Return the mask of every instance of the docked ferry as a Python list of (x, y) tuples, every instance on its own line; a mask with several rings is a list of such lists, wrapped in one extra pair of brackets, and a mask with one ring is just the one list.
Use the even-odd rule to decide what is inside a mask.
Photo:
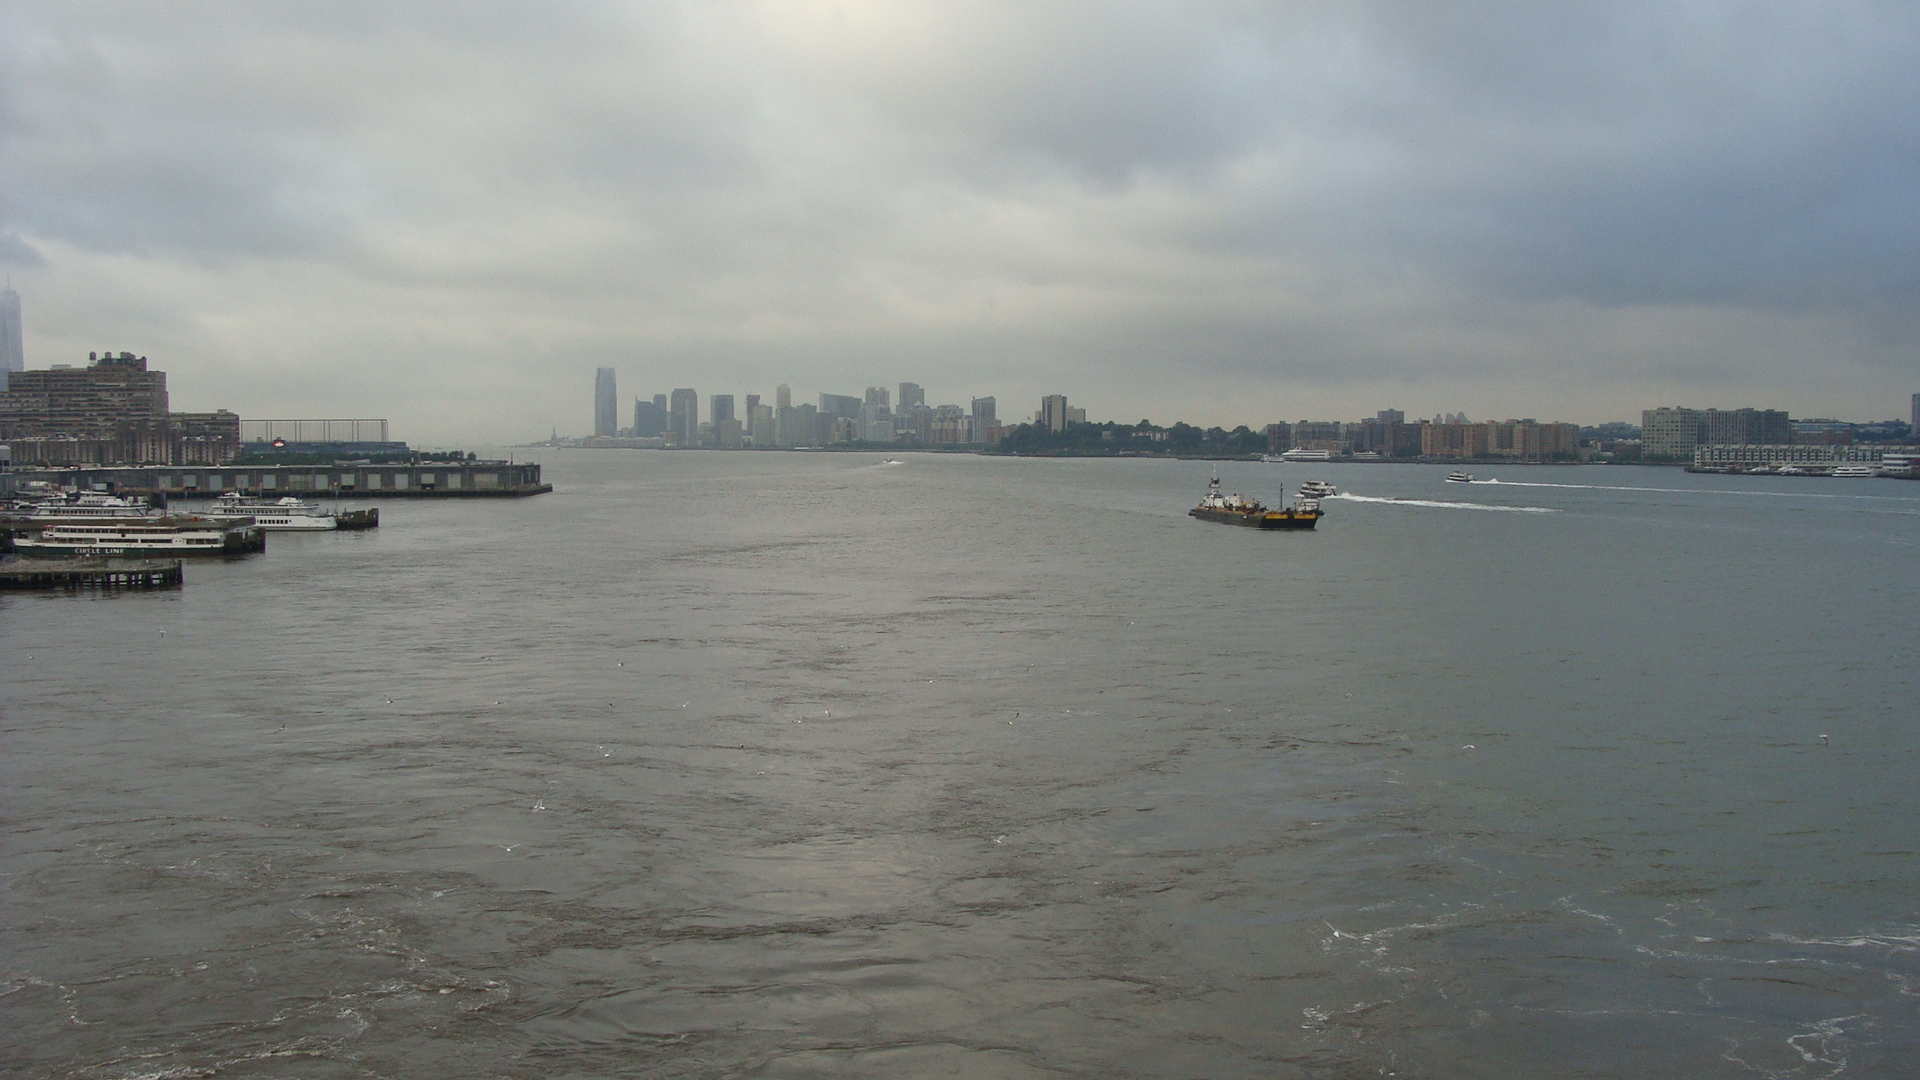
[(15, 551), (24, 556), (55, 556), (132, 557), (229, 556), (265, 551), (265, 531), (255, 526), (195, 518), (157, 518), (146, 520), (129, 520), (52, 524), (31, 535), (15, 538)]
[(94, 492), (82, 492), (70, 498), (63, 497), (36, 502), (26, 516), (27, 523), (33, 525), (131, 520), (151, 520), (161, 514), (145, 502)]
[(257, 527), (274, 531), (309, 531), (332, 530), (338, 527), (336, 516), (316, 503), (289, 496), (273, 501), (260, 497), (243, 495), (237, 492), (229, 492), (214, 500), (210, 513), (224, 517), (249, 517)]
[(1317, 499), (1301, 499), (1292, 507), (1270, 511), (1257, 501), (1237, 494), (1226, 494), (1221, 491), (1218, 475), (1211, 480), (1208, 492), (1197, 506), (1189, 511), (1189, 515), (1204, 520), (1263, 529), (1313, 529), (1322, 515)]

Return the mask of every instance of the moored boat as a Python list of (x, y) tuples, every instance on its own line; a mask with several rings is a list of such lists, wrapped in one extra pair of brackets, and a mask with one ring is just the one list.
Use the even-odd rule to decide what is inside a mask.
[(189, 556), (230, 556), (265, 551), (265, 533), (260, 527), (227, 521), (192, 518), (157, 517), (149, 520), (129, 520), (54, 524), (15, 539), (15, 551), (24, 556), (96, 556), (100, 557)]
[(146, 502), (94, 492), (82, 492), (72, 496), (44, 500), (34, 504), (26, 516), (27, 524), (34, 525), (129, 520), (151, 520), (161, 514)]
[(1837, 477), (1846, 477), (1859, 478), (1872, 477), (1876, 475), (1876, 470), (1870, 466), (1854, 464), (1835, 466), (1830, 475)]
[(214, 500), (210, 512), (216, 516), (250, 518), (255, 526), (274, 531), (319, 531), (336, 529), (339, 524), (334, 514), (317, 504), (289, 496), (275, 500), (229, 492)]

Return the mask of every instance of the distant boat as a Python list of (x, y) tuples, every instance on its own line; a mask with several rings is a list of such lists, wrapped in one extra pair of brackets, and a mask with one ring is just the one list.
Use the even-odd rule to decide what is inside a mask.
[(1875, 476), (1876, 472), (1872, 467), (1863, 465), (1852, 464), (1836, 466), (1830, 474), (1835, 477), (1847, 477), (1858, 478)]
[(1329, 482), (1315, 479), (1307, 479), (1298, 490), (1298, 497), (1316, 499), (1337, 495), (1337, 490), (1334, 485)]
[(1269, 455), (1262, 458), (1263, 461), (1295, 462), (1305, 462), (1312, 461), (1323, 462), (1331, 460), (1332, 456), (1330, 451), (1323, 449), (1289, 449), (1275, 458)]
[(1474, 474), (1456, 471), (1448, 474), (1445, 479), (1447, 482), (1458, 483), (1471, 483), (1475, 481)]

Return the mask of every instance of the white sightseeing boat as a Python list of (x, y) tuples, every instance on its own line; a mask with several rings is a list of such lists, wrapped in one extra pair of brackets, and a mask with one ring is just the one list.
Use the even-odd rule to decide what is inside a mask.
[(1299, 488), (1298, 497), (1302, 499), (1316, 499), (1333, 496), (1337, 494), (1336, 486), (1329, 482), (1315, 479), (1307, 479)]
[(219, 496), (212, 504), (211, 514), (224, 517), (248, 517), (257, 527), (275, 531), (316, 531), (337, 529), (338, 523), (333, 512), (322, 508), (319, 504), (308, 502), (289, 496), (274, 500), (231, 492)]
[(26, 517), (31, 525), (130, 520), (134, 521), (149, 520), (160, 516), (160, 512), (143, 502), (95, 492), (83, 492), (71, 498), (61, 498), (42, 501), (35, 504)]
[(158, 517), (150, 519), (51, 524), (30, 535), (15, 538), (15, 551), (24, 556), (167, 557), (236, 555), (265, 550), (264, 532), (256, 527), (233, 522), (191, 518)]

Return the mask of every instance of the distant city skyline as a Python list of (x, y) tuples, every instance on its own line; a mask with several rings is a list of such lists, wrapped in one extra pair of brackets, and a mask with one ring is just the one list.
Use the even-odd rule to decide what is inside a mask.
[[(1696, 408), (1662, 403), (1643, 406), (1634, 417), (1587, 423), (1529, 413), (1503, 415), (1480, 412), (1481, 423), (1545, 422), (1590, 427), (1624, 423), (1639, 427), (1655, 414), (1687, 417), (1685, 423), (1698, 426), (1698, 437), (1686, 436), (1686, 447), (1702, 442), (1791, 441), (1785, 434), (1788, 423), (1833, 418), (1795, 417), (1787, 410), (1756, 408), (1752, 406)], [(1069, 405), (1067, 394), (1044, 394), (1033, 413), (1015, 413), (1003, 422), (998, 415), (998, 399), (992, 396), (970, 398), (966, 408), (954, 403), (937, 407), (967, 418), (969, 436), (956, 441), (980, 443), (988, 427), (1034, 423), (1058, 433), (1068, 424), (1088, 421), (1130, 424), (1145, 417), (1091, 416), (1085, 407)], [(902, 381), (897, 384), (902, 409), (890, 409), (892, 389), (869, 385), (861, 396), (819, 391), (816, 412), (860, 421), (875, 408), (902, 414), (909, 407), (924, 407), (925, 391), (918, 383)], [(1275, 424), (1330, 427), (1308, 435), (1309, 441), (1339, 438), (1341, 426), (1357, 423), (1405, 424), (1407, 410), (1384, 407), (1363, 420), (1354, 414), (1343, 416), (1244, 417), (1228, 422), (1198, 426), (1247, 427), (1257, 431)], [(664, 424), (657, 432), (645, 418), (667, 398), (658, 394), (652, 400), (634, 399), (634, 425), (620, 433), (642, 437), (666, 434)], [(689, 445), (702, 428), (697, 416), (698, 389), (678, 390), (694, 413), (686, 434), (675, 427), (675, 445)], [(1659, 454), (1677, 453), (1683, 437), (1664, 420), (1654, 436), (1660, 443)], [(753, 412), (762, 395), (747, 393), (748, 411), (740, 415), (739, 439), (754, 443)], [(1473, 423), (1469, 410), (1435, 412), (1430, 419), (1433, 424), (1462, 425)], [(725, 419), (733, 419), (734, 393), (709, 395), (714, 407), (708, 425), (722, 419), (720, 402), (725, 401)], [(776, 405), (767, 407), (770, 414), (791, 408), (792, 388), (784, 383), (776, 388)], [(1920, 393), (1911, 394), (1912, 429), (1920, 433)], [(1894, 417), (1844, 417), (1847, 423), (1878, 423)], [(1194, 422), (1178, 416), (1157, 421), (1164, 424)], [(1413, 424), (1427, 423), (1429, 418), (1416, 416)], [(594, 435), (609, 435), (596, 427)]]

